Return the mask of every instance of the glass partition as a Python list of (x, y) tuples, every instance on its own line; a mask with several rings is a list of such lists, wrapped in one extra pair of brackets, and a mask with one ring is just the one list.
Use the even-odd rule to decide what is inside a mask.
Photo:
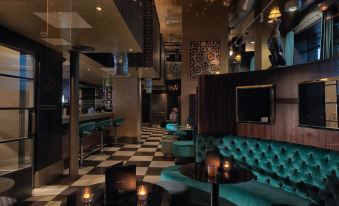
[(32, 144), (33, 122), (34, 94), (34, 59), (32, 55), (27, 54), (24, 52), (0, 45), (0, 118), (0, 173), (3, 173), (15, 170), (32, 165)]

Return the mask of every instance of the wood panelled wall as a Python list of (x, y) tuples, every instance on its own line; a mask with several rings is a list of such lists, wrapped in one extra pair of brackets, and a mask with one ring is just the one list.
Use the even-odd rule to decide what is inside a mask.
[[(203, 76), (199, 77), (198, 98), (198, 130), (200, 134), (222, 135), (235, 134), (235, 135), (270, 139), (301, 144), (339, 151), (339, 131), (298, 127), (298, 83), (322, 78), (339, 76), (339, 58), (329, 60), (283, 68), (250, 72), (227, 74), (223, 75)], [(236, 123), (236, 98), (235, 91), (237, 86), (254, 85), (259, 85), (261, 84), (275, 84), (276, 88), (275, 92), (276, 98), (275, 120), (272, 125), (243, 123)]]

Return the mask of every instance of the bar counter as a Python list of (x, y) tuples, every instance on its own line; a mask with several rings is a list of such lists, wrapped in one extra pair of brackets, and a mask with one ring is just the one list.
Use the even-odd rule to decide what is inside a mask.
[[(94, 121), (109, 118), (113, 118), (113, 113), (111, 112), (105, 112), (101, 113), (87, 114), (80, 114), (79, 117), (79, 122), (86, 122), (91, 120)], [(62, 117), (62, 124), (68, 124), (69, 122), (69, 115)]]
[[(62, 147), (62, 158), (63, 160), (67, 160), (69, 156), (69, 116), (63, 116), (62, 119), (63, 128)], [(111, 112), (102, 112), (104, 113), (84, 114), (79, 114), (79, 124), (83, 123), (92, 122), (98, 122), (103, 120), (112, 119), (114, 118), (114, 114)], [(88, 136), (83, 139), (84, 149), (86, 151), (100, 144), (100, 131), (94, 130), (92, 133), (92, 135)]]

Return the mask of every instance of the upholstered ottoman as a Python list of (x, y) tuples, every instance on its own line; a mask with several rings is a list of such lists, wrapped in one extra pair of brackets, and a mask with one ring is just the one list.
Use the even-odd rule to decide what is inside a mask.
[(194, 143), (193, 141), (176, 141), (173, 143), (172, 152), (173, 156), (178, 157), (193, 157), (195, 156)]
[(188, 198), (187, 194), (188, 190), (188, 187), (185, 185), (176, 181), (159, 181), (154, 184), (156, 184), (162, 187), (167, 191), (168, 191), (171, 196), (171, 204), (172, 206), (176, 206), (187, 205)]
[(177, 141), (178, 139), (178, 137), (173, 135), (164, 135), (161, 142), (162, 148), (162, 152), (165, 157), (172, 157), (172, 148), (173, 142)]

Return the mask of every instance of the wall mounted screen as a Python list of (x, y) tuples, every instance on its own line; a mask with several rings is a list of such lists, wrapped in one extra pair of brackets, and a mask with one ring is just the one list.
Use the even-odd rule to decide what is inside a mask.
[(339, 128), (338, 119), (338, 101), (339, 95), (338, 82), (338, 78), (325, 78), (313, 81), (305, 82), (300, 83), (298, 87), (299, 95), (299, 126), (319, 127), (326, 128), (337, 129)]
[(236, 88), (237, 114), (237, 121), (240, 122), (264, 123), (273, 123), (274, 119), (274, 85), (257, 85), (253, 86), (244, 86)]

